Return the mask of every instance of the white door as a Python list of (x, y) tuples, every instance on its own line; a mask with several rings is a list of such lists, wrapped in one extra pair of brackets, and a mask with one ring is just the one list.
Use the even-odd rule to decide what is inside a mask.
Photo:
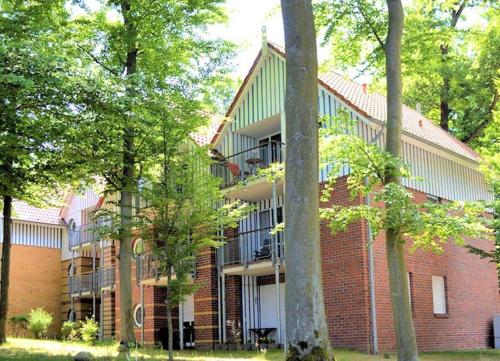
[[(274, 283), (270, 285), (260, 286), (260, 296), (261, 316), (260, 314), (262, 328), (277, 328), (278, 323), (277, 320), (277, 302), (276, 287)], [(281, 338), (280, 343), (284, 343), (285, 337), (285, 284), (281, 283), (279, 288), (280, 290), (280, 298)], [(272, 333), (270, 337), (277, 339), (277, 331)]]

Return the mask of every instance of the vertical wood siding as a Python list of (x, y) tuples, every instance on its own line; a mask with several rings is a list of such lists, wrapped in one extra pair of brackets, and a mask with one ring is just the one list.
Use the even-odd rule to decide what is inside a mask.
[[(65, 235), (65, 228), (62, 226), (30, 222), (26, 222), (19, 220), (13, 220), (12, 227), (12, 245), (20, 245), (47, 248), (62, 248), (63, 235)], [(0, 243), (3, 243), (3, 222), (0, 222)]]

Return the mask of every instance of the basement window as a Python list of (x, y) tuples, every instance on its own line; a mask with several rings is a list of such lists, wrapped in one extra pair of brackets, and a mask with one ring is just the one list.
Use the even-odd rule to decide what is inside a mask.
[(435, 316), (440, 316), (447, 315), (446, 289), (446, 279), (442, 276), (432, 275), (432, 284), (433, 304), (433, 308)]

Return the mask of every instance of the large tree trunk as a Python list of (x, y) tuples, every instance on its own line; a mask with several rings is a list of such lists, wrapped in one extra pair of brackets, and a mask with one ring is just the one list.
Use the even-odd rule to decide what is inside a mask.
[(323, 287), (321, 269), (319, 223), (319, 197), (318, 118), (317, 51), (311, 0), (281, 0), (285, 34), (286, 56), (286, 96), (285, 103), (286, 127), (285, 218), (286, 260), (286, 329), (288, 348), (287, 360), (334, 360), (333, 353), (329, 340), (323, 298)]
[[(406, 267), (404, 257), (404, 248), (399, 229), (387, 229), (386, 234), (386, 252), (389, 276), (394, 325), (396, 334), (398, 357), (398, 361), (418, 361), (418, 355), (409, 296)], [(403, 30), (404, 16), (401, 0), (387, 0), (389, 15), (389, 28), (385, 47), (386, 57), (387, 91), (387, 137), (386, 150), (395, 157), (401, 158), (402, 108), (401, 50), (401, 42)], [(399, 170), (393, 167), (386, 170), (386, 184), (391, 183), (400, 184)]]
[(10, 262), (11, 238), (12, 208), (12, 197), (7, 195), (3, 197), (3, 242), (2, 247), (1, 270), (0, 281), (1, 279), (0, 298), (0, 344), (6, 342), (7, 313), (8, 311), (8, 294), (9, 284)]
[[(120, 202), (120, 220), (121, 224), (119, 238), (120, 236), (119, 266), (120, 288), (120, 343), (127, 344), (135, 341), (133, 321), (131, 269), (132, 239), (133, 196), (135, 191), (135, 158), (134, 131), (130, 119), (129, 119), (124, 130), (123, 139), (123, 178)], [(121, 6), (125, 29), (125, 38), (127, 47), (126, 62), (126, 81), (128, 82), (126, 88), (127, 97), (133, 97), (134, 93), (133, 80), (130, 78), (136, 73), (137, 55), (138, 52), (136, 44), (137, 33), (134, 22), (131, 18), (129, 1), (122, 1)]]

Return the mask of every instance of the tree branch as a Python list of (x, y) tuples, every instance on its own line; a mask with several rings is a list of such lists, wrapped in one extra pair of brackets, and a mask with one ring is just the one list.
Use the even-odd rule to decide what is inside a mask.
[(453, 28), (455, 28), (460, 17), (462, 13), (465, 8), (467, 2), (468, 1), (464, 0), (456, 11), (454, 10), (452, 10), (452, 17), (450, 25)]
[(383, 49), (385, 48), (385, 44), (381, 37), (379, 35), (377, 31), (372, 23), (369, 19), (368, 17), (363, 11), (360, 5), (359, 6), (359, 2), (357, 2), (357, 6), (358, 10), (367, 24), (370, 28), (372, 33), (382, 48)]
[(485, 128), (492, 122), (493, 118), (493, 111), (495, 110), (499, 95), (497, 90), (493, 97), (493, 99), (488, 109), (488, 114), (487, 118), (474, 129), (473, 132), (462, 140), (463, 142), (468, 143), (478, 137), (484, 129)]
[(117, 70), (110, 67), (105, 64), (99, 59), (91, 52), (86, 49), (80, 45), (77, 45), (77, 47), (89, 56), (95, 63), (99, 65), (104, 69), (111, 73), (113, 75), (118, 76), (116, 77), (121, 77), (121, 73), (117, 71)]

